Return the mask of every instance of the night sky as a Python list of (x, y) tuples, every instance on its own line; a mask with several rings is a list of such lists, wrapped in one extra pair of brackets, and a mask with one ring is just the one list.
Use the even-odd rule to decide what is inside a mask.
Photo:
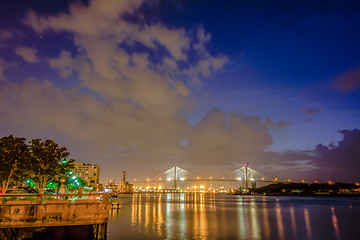
[(101, 165), (101, 183), (111, 179), (121, 180), (123, 170), (127, 171), (129, 178), (144, 178), (154, 176), (176, 164), (199, 175), (225, 176), (249, 161), (251, 167), (271, 177), (325, 181), (329, 180), (354, 182), (360, 180), (360, 23), (360, 1), (217, 1), (205, 0), (189, 1), (95, 0), (91, 1), (3, 0), (0, 4), (0, 137), (13, 134), (18, 137), (52, 139), (67, 148), (76, 161)]

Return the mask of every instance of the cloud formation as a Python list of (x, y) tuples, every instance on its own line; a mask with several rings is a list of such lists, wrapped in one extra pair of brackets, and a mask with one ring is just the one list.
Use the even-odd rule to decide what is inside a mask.
[[(180, 110), (191, 110), (196, 99), (192, 94), (194, 79), (199, 82), (222, 68), (228, 60), (225, 56), (214, 56), (209, 53), (206, 46), (210, 39), (208, 34), (202, 27), (192, 30), (177, 28), (170, 28), (158, 22), (144, 23), (140, 17), (138, 21), (128, 21), (124, 15), (142, 16), (138, 8), (144, 1), (127, 1), (105, 0), (103, 1), (92, 1), (87, 5), (76, 3), (71, 4), (68, 12), (50, 16), (43, 16), (31, 11), (24, 17), (24, 23), (38, 33), (54, 32), (60, 35), (65, 32), (71, 34), (73, 43), (77, 50), (71, 51), (60, 49), (58, 57), (42, 57), (46, 63), (64, 79), (76, 79), (75, 87), (65, 88), (57, 86), (49, 79), (39, 79), (29, 78), (21, 82), (8, 82), (3, 84), (0, 91), (0, 108), (2, 131), (7, 135), (7, 126), (12, 126), (13, 132), (30, 136), (37, 135), (41, 133), (58, 136), (68, 142), (87, 143), (92, 152), (103, 152), (102, 157), (112, 155), (100, 161), (117, 162), (131, 161), (137, 167), (146, 160), (154, 162), (165, 161), (184, 153), (184, 147), (180, 142), (191, 135), (192, 129), (186, 118), (180, 114)], [(38, 61), (36, 49), (20, 47), (14, 51), (30, 63)]]
[(318, 113), (322, 111), (322, 109), (318, 108), (306, 108), (302, 110), (302, 114), (303, 113), (307, 115), (313, 115)]
[(7, 61), (4, 59), (0, 57), (0, 82), (3, 81), (7, 80), (7, 76), (5, 74), (5, 70), (11, 67), (16, 67), (17, 65), (16, 63), (11, 61), (12, 62)]
[(6, 47), (6, 43), (14, 36), (13, 32), (9, 30), (0, 29), (0, 48), (4, 48)]
[(8, 30), (0, 29), (0, 40), (8, 40), (12, 38), (14, 34), (13, 33), (12, 31)]
[(293, 123), (294, 122), (286, 121), (280, 121), (274, 122), (268, 118), (267, 117), (264, 121), (265, 126), (271, 129), (276, 129), (274, 128), (280, 129), (280, 130), (288, 127), (292, 125)]
[(27, 47), (18, 47), (15, 49), (15, 53), (23, 58), (26, 62), (30, 63), (34, 63), (39, 62), (39, 59), (37, 57), (37, 53), (36, 49), (31, 48)]
[[(117, 97), (130, 98), (137, 102), (142, 100), (151, 101), (140, 88), (145, 87), (149, 93), (154, 89), (151, 99), (164, 93), (164, 89), (169, 86), (181, 94), (188, 92), (187, 87), (175, 79), (180, 76), (187, 76), (191, 81), (199, 75), (208, 76), (214, 71), (221, 69), (228, 60), (224, 56), (215, 57), (210, 55), (206, 50), (203, 29), (199, 28), (197, 32), (198, 39), (194, 39), (190, 32), (183, 29), (171, 29), (159, 23), (148, 24), (141, 22), (130, 22), (121, 17), (125, 14), (135, 14), (136, 8), (141, 5), (143, 1), (120, 1), (107, 0), (100, 3), (92, 0), (88, 6), (80, 4), (72, 4), (68, 13), (45, 17), (38, 15), (34, 12), (29, 12), (24, 21), (39, 33), (50, 30), (58, 32), (71, 32), (74, 36), (74, 44), (78, 47), (79, 53), (74, 58), (70, 58), (70, 53), (62, 51), (58, 59), (51, 59), (49, 65), (60, 72), (61, 76), (66, 77), (73, 72), (77, 72), (83, 84), (105, 97)], [(198, 61), (193, 64), (187, 62), (189, 51), (201, 49), (197, 57)], [(139, 85), (139, 79), (144, 77), (150, 79), (146, 87), (145, 81)], [(145, 49), (137, 51), (140, 43)], [(179, 68), (179, 62), (183, 62), (184, 68)], [(156, 54), (156, 60), (153, 60), (154, 50)]]
[(230, 113), (226, 114), (222, 109), (214, 108), (194, 127), (189, 135), (189, 145), (186, 151), (184, 158), (187, 162), (199, 165), (230, 165), (236, 163), (249, 161), (249, 159), (253, 159), (252, 154), (257, 153), (262, 151), (262, 149), (272, 143), (272, 139), (264, 122), (260, 117), (250, 117), (235, 113)]
[[(220, 53), (210, 53), (207, 45), (211, 40), (211, 35), (201, 26), (194, 29), (177, 28), (167, 26), (158, 21), (146, 22), (140, 8), (144, 1), (138, 0), (104, 0), (92, 1), (85, 5), (78, 1), (70, 5), (67, 12), (44, 16), (33, 11), (28, 12), (23, 20), (24, 24), (39, 34), (54, 34), (61, 37), (69, 36), (73, 48), (59, 48), (53, 51), (51, 56), (42, 55), (45, 51), (19, 46), (14, 52), (29, 63), (46, 64), (47, 70), (57, 74), (63, 83), (72, 83), (63, 85), (50, 77), (46, 79), (26, 78), (20, 81), (0, 81), (0, 131), (2, 135), (13, 134), (30, 138), (43, 137), (57, 138), (81, 161), (101, 164), (103, 182), (108, 178), (117, 178), (120, 169), (131, 169), (140, 173), (177, 163), (204, 169), (208, 166), (218, 171), (219, 165), (232, 170), (249, 161), (255, 166), (265, 166), (264, 171), (273, 172), (286, 169), (294, 172), (316, 168), (311, 154), (302, 152), (272, 153), (262, 150), (273, 143), (269, 130), (279, 130), (290, 126), (293, 122), (265, 120), (258, 116), (248, 116), (235, 112), (228, 113), (218, 108), (211, 109), (199, 123), (192, 127), (181, 113), (193, 110), (196, 106), (197, 99), (193, 90), (200, 91), (201, 83), (207, 80), (215, 71), (221, 71), (230, 59)], [(0, 58), (0, 79), (6, 79), (6, 70), (10, 65)], [(17, 35), (9, 32), (0, 33), (0, 39), (7, 41)], [(316, 109), (307, 109), (306, 114), (315, 114)], [(281, 167), (274, 168), (274, 162), (282, 163)]]
[(280, 121), (276, 122), (276, 124), (277, 128), (282, 129), (286, 128), (287, 127), (292, 125), (293, 123), (294, 122), (286, 121)]
[(334, 81), (334, 87), (343, 92), (346, 92), (354, 90), (359, 88), (360, 86), (360, 67), (358, 67), (353, 69), (352, 69), (338, 76)]
[(329, 179), (334, 179), (349, 181), (359, 181), (360, 163), (360, 129), (355, 129), (351, 130), (342, 130), (338, 132), (343, 136), (343, 139), (336, 144), (330, 144), (327, 146), (322, 144), (318, 144), (315, 149), (316, 157), (315, 159), (316, 163), (320, 168), (325, 176)]

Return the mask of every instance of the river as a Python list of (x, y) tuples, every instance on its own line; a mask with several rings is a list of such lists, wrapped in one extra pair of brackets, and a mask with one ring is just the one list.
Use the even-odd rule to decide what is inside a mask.
[(213, 194), (164, 193), (162, 194), (143, 194), (121, 195), (117, 198), (121, 204), (121, 209), (112, 209), (109, 215), (108, 239), (112, 240), (125, 239), (266, 239), (270, 240), (297, 239), (318, 239), (335, 240), (342, 239), (351, 240), (360, 239), (360, 198), (330, 197), (292, 197), (260, 196), (244, 196)]

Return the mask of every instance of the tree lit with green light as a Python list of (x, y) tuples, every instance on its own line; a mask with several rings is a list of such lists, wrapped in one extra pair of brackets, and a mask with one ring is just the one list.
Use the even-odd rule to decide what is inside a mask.
[[(85, 191), (90, 191), (94, 189), (94, 187), (92, 186), (88, 186), (86, 181), (83, 180), (74, 174), (73, 170), (71, 170), (63, 177), (67, 180), (63, 183), (68, 191), (74, 191), (78, 190), (81, 185)], [(47, 183), (46, 185), (46, 189), (53, 189), (58, 191), (60, 189), (61, 183), (60, 181), (61, 177), (59, 177), (59, 181), (54, 181), (56, 180)], [(29, 178), (23, 183), (32, 188), (36, 188), (36, 184), (33, 180)], [(67, 163), (66, 159), (63, 160), (63, 165)]]

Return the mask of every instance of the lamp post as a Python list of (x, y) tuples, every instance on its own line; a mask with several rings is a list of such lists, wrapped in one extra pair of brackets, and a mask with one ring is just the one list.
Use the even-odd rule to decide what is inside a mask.
[(62, 178), (60, 179), (61, 185), (59, 191), (60, 194), (65, 194), (66, 192), (65, 185), (64, 184), (66, 180), (64, 179), (66, 178)]

